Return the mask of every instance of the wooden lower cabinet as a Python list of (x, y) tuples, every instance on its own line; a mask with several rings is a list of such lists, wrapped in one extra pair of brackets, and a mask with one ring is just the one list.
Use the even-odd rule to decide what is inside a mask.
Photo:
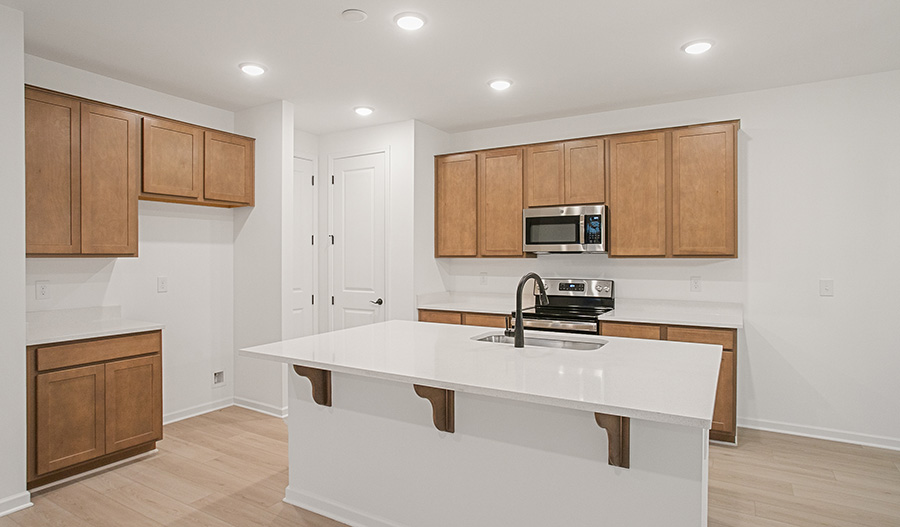
[(463, 312), (435, 310), (429, 310), (419, 309), (418, 321), (462, 325), (495, 327), (505, 329), (509, 327), (509, 316), (489, 313)]
[(722, 361), (719, 373), (716, 397), (710, 435), (710, 439), (732, 443), (736, 442), (736, 329), (644, 324), (620, 322), (602, 322), (601, 334), (607, 336), (654, 339), (719, 345), (723, 347)]
[[(162, 398), (161, 331), (65, 343), (27, 347), (28, 404), (28, 489), (33, 488), (89, 470), (155, 448), (155, 442), (162, 439)], [(67, 356), (76, 352), (85, 364), (81, 364)], [(92, 354), (91, 344), (100, 351)]]

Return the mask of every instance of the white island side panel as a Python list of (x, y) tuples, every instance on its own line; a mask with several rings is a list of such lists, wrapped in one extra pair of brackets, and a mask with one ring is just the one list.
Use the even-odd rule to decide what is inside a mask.
[(333, 407), (314, 405), (307, 380), (292, 373), (289, 388), (290, 479), (285, 501), (354, 526), (381, 527), (492, 527), (511, 524), (518, 527), (658, 525), (689, 527), (706, 526), (707, 490), (707, 429), (632, 419), (629, 470), (608, 465), (606, 434), (588, 412), (457, 392), (455, 434), (437, 432), (432, 423), (430, 402), (416, 396), (411, 385), (379, 379), (333, 373)]

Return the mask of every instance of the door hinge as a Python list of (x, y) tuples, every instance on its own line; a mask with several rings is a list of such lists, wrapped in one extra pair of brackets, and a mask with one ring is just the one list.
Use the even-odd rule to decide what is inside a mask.
[(331, 304), (334, 305), (334, 296), (332, 296), (331, 299)]
[(315, 295), (311, 295), (311, 304), (314, 305), (315, 305)]
[(333, 174), (331, 177), (331, 183), (334, 184), (335, 182), (335, 178)]
[(335, 243), (335, 239), (334, 235), (329, 235), (330, 240), (332, 245), (336, 244)]
[(314, 235), (311, 235), (311, 245), (314, 245), (315, 241), (314, 240)]
[(315, 177), (313, 174), (311, 177), (311, 185), (315, 186)]

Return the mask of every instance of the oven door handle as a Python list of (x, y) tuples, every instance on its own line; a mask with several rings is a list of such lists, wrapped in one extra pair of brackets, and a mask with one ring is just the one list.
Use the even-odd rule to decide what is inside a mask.
[[(556, 321), (535, 319), (525, 319), (522, 326), (526, 329), (532, 328), (537, 329), (576, 331), (595, 334), (599, 334), (599, 322)], [(515, 317), (510, 320), (511, 329), (515, 328)]]

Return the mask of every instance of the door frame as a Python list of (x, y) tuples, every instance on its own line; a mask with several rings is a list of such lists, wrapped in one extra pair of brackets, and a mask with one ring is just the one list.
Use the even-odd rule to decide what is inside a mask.
[[(385, 320), (390, 320), (392, 308), (388, 293), (391, 289), (391, 275), (388, 271), (391, 260), (391, 246), (389, 234), (391, 231), (390, 216), (389, 212), (391, 203), (390, 199), (391, 161), (389, 146), (360, 150), (341, 151), (327, 154), (328, 178), (334, 175), (334, 160), (358, 157), (375, 154), (384, 154), (384, 201), (382, 210), (384, 225), (384, 278), (385, 290), (381, 295), (384, 300)], [(327, 231), (325, 237), (333, 235), (335, 230), (334, 213), (334, 185), (329, 183), (327, 195)], [(334, 283), (334, 245), (327, 243), (327, 276), (329, 297), (334, 296), (335, 292)], [(328, 303), (328, 331), (334, 331), (334, 306)]]

